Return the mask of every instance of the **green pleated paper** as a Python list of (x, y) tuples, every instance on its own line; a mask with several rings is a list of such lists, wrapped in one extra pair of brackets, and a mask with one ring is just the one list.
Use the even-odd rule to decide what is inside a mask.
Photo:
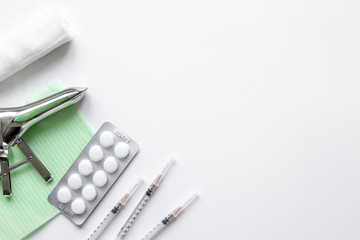
[[(11, 170), (12, 197), (6, 199), (0, 195), (0, 240), (13, 240), (22, 239), (35, 230), (57, 215), (60, 212), (48, 202), (47, 198), (49, 194), (89, 141), (94, 134), (82, 115), (78, 110), (76, 106), (71, 106), (46, 118), (30, 128), (23, 137), (24, 140), (50, 172), (54, 178), (51, 182), (46, 183), (32, 165), (28, 163), (12, 171)], [(59, 83), (55, 82), (50, 85), (34, 98), (30, 101), (34, 101), (58, 92), (63, 89)], [(10, 165), (26, 158), (16, 146), (9, 150)]]

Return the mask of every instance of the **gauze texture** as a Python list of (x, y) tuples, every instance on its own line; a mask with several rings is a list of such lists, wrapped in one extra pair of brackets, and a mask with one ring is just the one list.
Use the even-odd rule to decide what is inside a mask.
[(6, 36), (4, 38), (0, 36), (0, 81), (1, 81), (27, 66), (31, 63), (40, 58), (61, 45), (71, 40), (72, 36), (69, 30), (68, 25), (63, 17), (53, 10), (48, 10), (39, 17), (38, 19)]

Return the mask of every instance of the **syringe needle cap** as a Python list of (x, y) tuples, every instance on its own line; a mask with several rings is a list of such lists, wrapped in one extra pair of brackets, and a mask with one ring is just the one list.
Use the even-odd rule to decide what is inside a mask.
[(156, 178), (153, 183), (155, 186), (159, 186), (160, 182), (162, 181), (164, 177), (175, 161), (174, 157), (172, 156), (170, 157), (169, 157), (167, 161), (165, 166), (164, 166), (159, 174)]
[(132, 196), (141, 185), (143, 183), (143, 179), (140, 177), (139, 177), (134, 185), (131, 186), (128, 192), (130, 198)]
[(172, 210), (171, 216), (172, 214), (175, 218), (183, 211), (195, 200), (198, 198), (198, 194), (196, 193), (194, 193), (189, 196), (191, 197), (186, 198), (173, 212)]
[(181, 205), (183, 209), (183, 210), (189, 206), (192, 202), (198, 198), (198, 194), (197, 193), (193, 193), (190, 197), (185, 200)]
[(140, 177), (129, 189), (127, 193), (125, 193), (125, 194), (119, 202), (119, 204), (124, 205), (122, 206), (126, 205), (127, 202), (135, 192), (141, 185), (143, 181), (144, 180)]

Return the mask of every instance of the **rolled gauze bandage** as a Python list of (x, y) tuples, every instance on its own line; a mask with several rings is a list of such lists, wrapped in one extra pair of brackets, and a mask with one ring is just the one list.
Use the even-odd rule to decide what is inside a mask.
[(61, 45), (71, 40), (72, 37), (67, 24), (63, 17), (62, 17), (55, 11), (51, 10), (46, 12), (35, 21), (20, 29), (0, 40), (0, 81), (1, 81), (27, 66), (31, 63), (40, 58)]

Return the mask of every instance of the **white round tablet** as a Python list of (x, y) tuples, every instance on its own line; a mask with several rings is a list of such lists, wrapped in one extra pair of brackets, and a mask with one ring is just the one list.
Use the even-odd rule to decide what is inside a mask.
[(88, 160), (83, 160), (79, 163), (78, 168), (78, 170), (80, 174), (86, 176), (92, 173), (93, 169), (92, 163)]
[(91, 185), (88, 185), (84, 187), (82, 191), (82, 197), (86, 200), (91, 201), (96, 197), (97, 193), (95, 187)]
[(105, 147), (109, 147), (113, 145), (114, 143), (114, 134), (108, 131), (105, 132), (103, 132), (100, 136), (100, 140), (99, 138), (101, 146)]
[(57, 193), (57, 198), (59, 202), (64, 203), (68, 203), (71, 199), (71, 192), (66, 188), (64, 187), (60, 189)]
[(103, 158), (104, 154), (102, 148), (99, 146), (98, 145), (91, 147), (91, 149), (89, 151), (89, 156), (90, 160), (95, 161), (95, 162), (99, 161)]
[(67, 184), (68, 182), (68, 186), (72, 189), (75, 190), (79, 189), (82, 185), (82, 180), (80, 175), (78, 174), (72, 174), (68, 179)]
[(71, 210), (76, 214), (80, 214), (84, 213), (84, 212), (86, 208), (86, 206), (83, 200), (79, 199), (77, 199), (73, 201), (71, 205)]
[(107, 182), (107, 177), (105, 172), (103, 171), (98, 171), (94, 174), (93, 178), (93, 182), (95, 185), (99, 187), (103, 187)]
[(128, 144), (124, 142), (121, 142), (119, 143), (115, 146), (114, 153), (117, 158), (124, 158), (128, 156), (129, 152), (129, 146)]
[(115, 158), (111, 156), (106, 158), (103, 164), (103, 167), (106, 172), (111, 173), (115, 172), (118, 168), (118, 163), (116, 159), (117, 158)]

